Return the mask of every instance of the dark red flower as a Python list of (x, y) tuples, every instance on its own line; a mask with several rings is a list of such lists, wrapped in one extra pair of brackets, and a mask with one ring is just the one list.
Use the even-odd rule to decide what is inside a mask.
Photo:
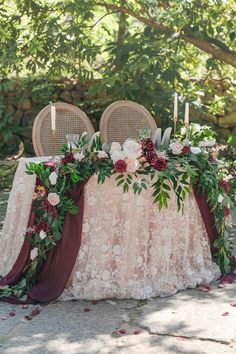
[(191, 152), (190, 147), (185, 145), (182, 149), (182, 153), (185, 154), (187, 154)]
[(153, 166), (154, 169), (160, 171), (166, 170), (167, 166), (167, 162), (164, 158), (160, 158), (161, 157), (157, 158), (157, 159), (154, 165)]
[(35, 226), (35, 232), (38, 233), (42, 230), (45, 232), (48, 232), (50, 228), (50, 224), (49, 226), (48, 222), (44, 221), (39, 221)]
[(141, 142), (141, 147), (144, 152), (153, 151), (155, 146), (154, 145), (154, 144), (151, 138), (144, 138), (146, 139), (142, 139)]
[(63, 161), (64, 164), (71, 163), (73, 163), (75, 161), (74, 157), (72, 153), (66, 153), (65, 156), (62, 161)]
[(46, 199), (44, 200), (42, 200), (41, 205), (42, 209), (49, 214), (54, 217), (57, 215), (57, 212), (54, 206), (50, 204), (48, 200)]
[(156, 162), (158, 158), (157, 155), (158, 154), (154, 151), (148, 151), (145, 156), (147, 160), (147, 162), (151, 164), (152, 165), (154, 165)]
[(229, 208), (225, 207), (223, 209), (224, 216), (227, 217), (230, 215), (230, 212)]
[(225, 193), (229, 193), (230, 189), (229, 183), (227, 181), (223, 180), (222, 179), (219, 183), (219, 187), (223, 188), (225, 192)]
[(114, 167), (115, 172), (122, 173), (126, 171), (127, 166), (126, 162), (122, 160), (119, 160), (115, 162)]

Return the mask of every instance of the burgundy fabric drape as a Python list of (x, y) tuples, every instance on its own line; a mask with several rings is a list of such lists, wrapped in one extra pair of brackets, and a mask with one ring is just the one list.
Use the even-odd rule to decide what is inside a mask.
[(217, 250), (214, 246), (214, 242), (217, 238), (218, 236), (218, 232), (215, 223), (215, 219), (214, 214), (211, 210), (209, 203), (207, 201), (207, 197), (201, 193), (197, 191), (197, 188), (194, 188), (194, 194), (205, 226), (208, 236), (210, 244), (211, 252), (213, 254), (215, 254)]
[[(48, 253), (47, 259), (41, 268), (37, 276), (37, 281), (31, 290), (27, 292), (28, 297), (25, 303), (49, 302), (56, 299), (60, 296), (64, 289), (73, 269), (77, 257), (81, 242), (84, 205), (84, 190), (85, 182), (79, 182), (70, 193), (70, 197), (75, 201), (79, 211), (77, 215), (72, 215), (67, 213), (65, 220), (62, 237), (55, 248)], [(29, 260), (30, 254), (30, 246), (29, 241), (25, 240), (18, 257), (12, 269), (5, 277), (0, 280), (0, 285), (14, 285), (20, 280), (23, 274), (23, 270)], [(7, 298), (0, 298), (0, 300), (15, 303), (22, 303), (16, 296), (11, 296)], [(34, 214), (31, 210), (28, 226), (33, 226), (34, 222)]]

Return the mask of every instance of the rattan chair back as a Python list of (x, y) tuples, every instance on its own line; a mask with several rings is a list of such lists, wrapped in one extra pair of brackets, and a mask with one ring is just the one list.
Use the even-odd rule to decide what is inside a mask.
[(35, 152), (37, 156), (48, 156), (55, 155), (60, 153), (60, 149), (62, 144), (67, 143), (66, 138), (66, 134), (79, 134), (81, 135), (84, 131), (88, 132), (90, 139), (94, 133), (94, 129), (92, 124), (86, 114), (81, 110), (77, 107), (66, 103), (62, 103), (58, 102), (53, 104), (56, 108), (56, 128), (54, 136), (51, 127), (51, 106), (49, 105), (42, 109), (37, 116), (34, 122), (32, 135), (32, 139)]
[(157, 128), (156, 123), (154, 119), (151, 115), (148, 110), (141, 105), (135, 102), (126, 100), (121, 100), (115, 102), (108, 106), (102, 115), (100, 122), (100, 135), (102, 143), (110, 143), (116, 141), (122, 143), (128, 138), (137, 139), (140, 134), (140, 130), (146, 128), (150, 129), (152, 139), (154, 135)]

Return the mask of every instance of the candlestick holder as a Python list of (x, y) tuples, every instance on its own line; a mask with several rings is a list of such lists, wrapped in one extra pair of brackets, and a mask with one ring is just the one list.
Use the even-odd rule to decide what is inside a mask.
[(56, 131), (54, 130), (52, 130), (52, 138), (53, 148), (53, 152), (52, 156), (50, 160), (54, 160), (56, 155), (56, 137), (55, 135)]
[(186, 135), (186, 139), (189, 139), (189, 123), (185, 123)]

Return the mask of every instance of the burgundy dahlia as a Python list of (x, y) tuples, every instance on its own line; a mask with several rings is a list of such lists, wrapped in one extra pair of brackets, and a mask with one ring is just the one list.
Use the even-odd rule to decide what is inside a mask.
[(123, 160), (119, 160), (115, 162), (114, 167), (115, 172), (122, 173), (126, 171), (127, 165), (125, 161)]
[(147, 162), (151, 164), (152, 165), (154, 165), (156, 162), (158, 158), (157, 155), (158, 154), (154, 151), (149, 151), (147, 152), (146, 152), (145, 156), (147, 160)]
[(166, 170), (167, 168), (167, 163), (166, 159), (158, 157), (154, 165), (153, 166), (154, 169), (160, 171)]
[(66, 153), (64, 158), (63, 159), (63, 163), (65, 164), (69, 163), (73, 163), (75, 161), (74, 157), (72, 153)]
[(57, 212), (54, 206), (50, 204), (48, 200), (46, 199), (42, 201), (41, 204), (42, 209), (49, 214), (54, 217), (56, 216)]
[(38, 233), (41, 231), (48, 232), (50, 229), (50, 224), (49, 226), (48, 222), (44, 221), (39, 221), (35, 226), (35, 232)]
[(190, 151), (190, 147), (185, 145), (182, 149), (182, 153), (185, 154), (186, 154), (190, 153), (191, 149)]
[(223, 209), (224, 217), (228, 217), (230, 215), (230, 211), (229, 208), (225, 207)]
[(145, 138), (141, 140), (141, 147), (144, 152), (153, 151), (154, 149), (154, 144), (151, 138)]
[(219, 183), (219, 187), (223, 188), (225, 192), (225, 193), (229, 193), (230, 192), (230, 188), (229, 183), (225, 180), (221, 180)]

